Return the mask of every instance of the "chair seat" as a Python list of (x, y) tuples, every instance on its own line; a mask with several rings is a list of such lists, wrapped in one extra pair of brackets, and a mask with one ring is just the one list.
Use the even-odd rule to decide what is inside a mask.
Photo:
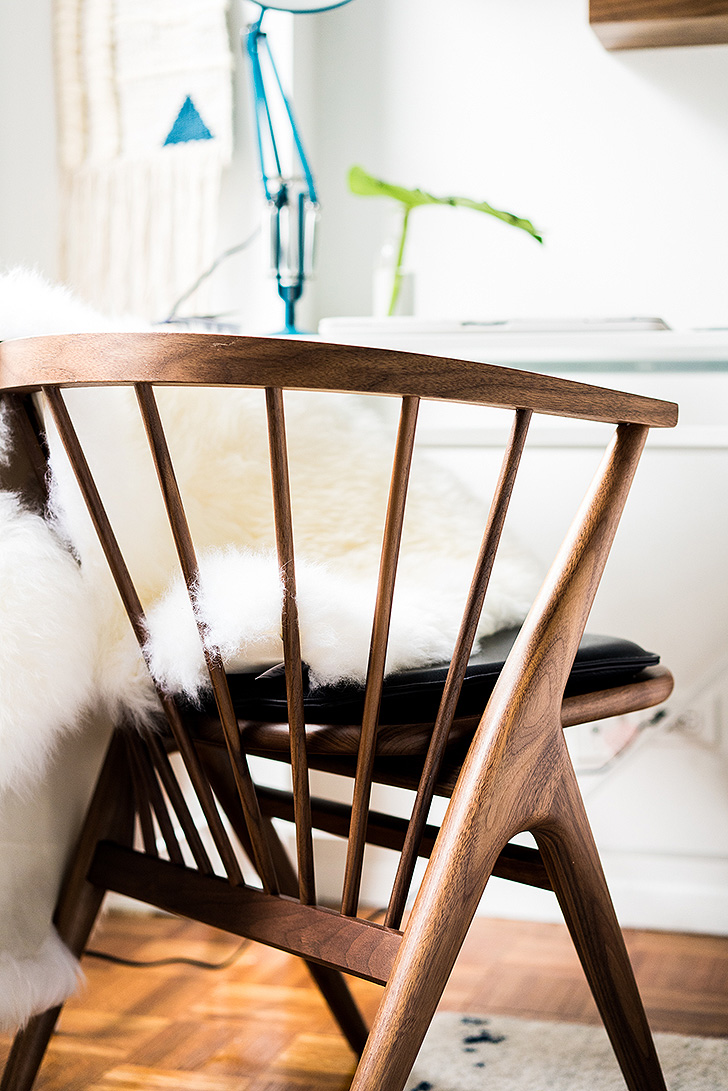
[[(385, 679), (381, 705), (377, 753), (390, 756), (425, 753), (450, 663), (446, 662), (391, 674)], [(285, 680), (282, 664), (268, 670), (231, 673), (228, 678), (233, 704), (247, 748), (258, 751), (287, 751), (289, 744)], [(307, 746), (309, 753), (352, 754), (357, 751), (364, 698), (364, 686), (349, 684), (312, 688), (306, 676), (304, 705), (307, 723)], [(566, 697), (630, 684), (647, 668), (659, 665), (659, 657), (629, 640), (586, 633), (579, 647), (566, 689)], [(450, 738), (454, 741), (475, 728), (519, 630), (515, 628), (501, 631), (480, 641), (469, 661)], [(190, 713), (194, 734), (208, 742), (224, 742), (212, 699), (198, 712)]]

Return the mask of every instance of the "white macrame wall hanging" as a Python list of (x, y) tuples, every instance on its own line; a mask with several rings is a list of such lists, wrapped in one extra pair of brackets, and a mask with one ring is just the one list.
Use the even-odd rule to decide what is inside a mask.
[(227, 0), (55, 0), (55, 43), (60, 159), (62, 180), (62, 278), (86, 300), (107, 313), (129, 312), (153, 320), (164, 319), (174, 302), (214, 259), (221, 174), (232, 153), (231, 55), (226, 20)]

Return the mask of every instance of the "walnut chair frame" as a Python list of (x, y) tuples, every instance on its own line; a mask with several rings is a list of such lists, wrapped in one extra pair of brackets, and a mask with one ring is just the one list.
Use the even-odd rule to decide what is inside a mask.
[[(668, 697), (673, 681), (665, 668), (650, 668), (633, 683), (564, 699), (564, 690), (649, 428), (675, 425), (675, 405), (518, 370), (408, 353), (278, 339), (151, 333), (47, 337), (0, 344), (0, 391), (16, 417), (40, 481), (47, 471), (32, 396), (41, 393), (65, 446), (139, 644), (147, 639), (143, 611), (63, 398), (62, 388), (105, 384), (134, 386), (187, 587), (196, 585), (197, 561), (152, 387), (164, 385), (239, 386), (265, 389), (278, 557), (284, 581), (282, 628), (288, 707), (287, 726), (238, 722), (220, 653), (202, 643), (217, 708), (217, 734), (213, 739), (167, 692), (158, 692), (168, 733), (144, 737), (119, 729), (114, 735), (62, 890), (55, 919), (60, 936), (80, 957), (106, 891), (116, 891), (303, 957), (359, 1059), (353, 1091), (402, 1091), (489, 877), (495, 874), (555, 891), (629, 1090), (665, 1091), (664, 1080), (564, 740), (563, 727), (654, 705)], [(335, 728), (318, 734), (305, 718), (284, 413), (284, 389), (344, 391), (400, 397), (401, 411), (384, 532), (363, 715), (352, 746), (342, 746)], [(438, 714), (426, 728), (426, 743), (404, 763), (378, 752), (378, 724), (392, 598), (420, 398), (510, 408), (514, 418)], [(532, 413), (610, 422), (617, 427), (598, 472), (480, 716), (458, 724), (456, 706)], [(399, 867), (383, 925), (357, 916), (365, 843), (380, 844), (400, 851)], [(30, 1091), (58, 1015), (59, 1008), (36, 1017), (15, 1038), (0, 1091)], [(340, 912), (316, 904), (312, 829), (325, 829), (349, 838)], [(226, 873), (216, 875), (168, 759), (172, 748), (180, 752)], [(413, 787), (417, 793), (409, 821), (370, 811), (370, 791), (374, 781)], [(310, 798), (308, 772), (312, 766), (353, 776), (353, 806)], [(293, 793), (255, 787), (247, 754), (266, 753), (291, 763)], [(345, 984), (344, 973), (387, 984), (373, 1025), (368, 1032)], [(293, 868), (271, 823), (273, 817), (295, 820), (298, 868)], [(246, 883), (221, 811), (226, 814), (260, 879), (262, 890)], [(404, 927), (403, 911), (417, 857), (430, 857), (423, 880)], [(452, 797), (439, 831), (426, 821), (434, 794)], [(532, 831), (537, 849), (508, 844), (521, 831)]]

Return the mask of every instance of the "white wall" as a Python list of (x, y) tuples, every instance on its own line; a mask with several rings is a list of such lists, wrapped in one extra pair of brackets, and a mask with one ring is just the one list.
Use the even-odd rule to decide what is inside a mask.
[[(356, 0), (344, 8), (296, 20), (296, 103), (322, 194), (323, 212), (318, 278), (306, 292), (304, 311), (312, 326), (320, 315), (370, 313), (372, 264), (388, 230), (388, 203), (352, 197), (345, 188), (346, 171), (355, 162), (402, 183), (473, 196), (530, 217), (546, 232), (545, 247), (477, 212), (426, 208), (413, 214), (408, 259), (417, 274), (417, 312), (427, 316), (494, 318), (522, 315), (659, 313), (677, 325), (728, 324), (728, 201), (724, 198), (728, 165), (728, 46), (607, 53), (589, 29), (584, 0)], [(36, 263), (53, 277), (57, 267), (57, 182), (49, 0), (3, 0), (0, 13), (0, 264)], [(220, 248), (238, 242), (258, 219), (260, 201), (250, 137), (247, 73), (238, 66), (236, 94), (236, 158), (224, 186)], [(216, 304), (238, 309), (248, 327), (264, 328), (276, 310), (261, 272), (263, 260), (258, 248), (231, 260), (216, 282)], [(233, 3), (230, 18), (236, 40), (241, 21), (240, 3)]]
[[(724, 577), (728, 525), (724, 504), (715, 505), (710, 498), (728, 494), (728, 456), (725, 447), (681, 447), (680, 429), (663, 437), (675, 447), (651, 443), (643, 457), (588, 624), (590, 632), (621, 634), (659, 653), (676, 678), (675, 692), (666, 705), (664, 721), (648, 727), (614, 760), (578, 778), (620, 920), (629, 926), (728, 934), (728, 586)], [(547, 564), (595, 468), (600, 452), (585, 445), (549, 442), (549, 429), (536, 419), (514, 495), (510, 525)], [(500, 916), (559, 918), (552, 896), (499, 882), (486, 892), (481, 911)], [(487, 489), (485, 468), (501, 454), (473, 447), (436, 451), (475, 488)], [(578, 773), (594, 744), (592, 725), (567, 730)], [(726, 402), (725, 376), (711, 388)], [(673, 376), (652, 375), (651, 383), (675, 381)], [(631, 721), (648, 724), (653, 713), (649, 711)], [(688, 376), (708, 387), (706, 376)]]
[(543, 249), (523, 234), (475, 212), (423, 208), (412, 216), (409, 263), (417, 275), (416, 313), (430, 317), (500, 318), (525, 315), (660, 314), (677, 325), (728, 324), (728, 45), (606, 53), (589, 28), (585, 0), (357, 0), (343, 9), (316, 17), (316, 75), (314, 158), (324, 206), (317, 304), (320, 315), (370, 313), (370, 271), (386, 229), (384, 203), (350, 196), (344, 183), (348, 167), (357, 162), (389, 179), (440, 193), (465, 194), (532, 218), (547, 236)]
[(31, 4), (18, 0), (3, 0), (0, 10), (0, 267), (21, 264), (36, 266), (52, 277), (56, 276), (58, 236), (55, 114), (53, 94), (51, 20), (51, 0), (36, 0)]
[[(51, 279), (58, 277), (59, 215), (59, 174), (56, 161), (56, 111), (53, 68), (52, 0), (2, 0), (0, 7), (0, 271), (18, 264), (37, 268)], [(236, 63), (234, 71), (234, 158), (222, 181), (218, 252), (245, 239), (259, 224), (263, 201), (252, 137), (248, 71), (242, 61), (240, 33), (253, 7), (234, 0), (229, 13), (231, 44)], [(218, 311), (235, 311), (247, 327), (260, 331), (278, 328), (282, 323), (282, 308), (277, 299), (273, 282), (264, 275), (266, 257), (260, 237), (248, 250), (229, 259), (210, 281), (212, 305)], [(291, 18), (271, 11), (267, 20), (282, 73), (290, 79), (293, 61)]]

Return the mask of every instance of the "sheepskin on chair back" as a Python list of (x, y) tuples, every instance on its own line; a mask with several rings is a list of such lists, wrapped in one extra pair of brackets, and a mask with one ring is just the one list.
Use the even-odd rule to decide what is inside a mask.
[[(364, 680), (395, 430), (364, 398), (291, 391), (285, 401), (296, 540), (298, 603), (303, 654), (314, 684)], [(262, 390), (159, 389), (157, 399), (200, 566), (198, 605), (212, 644), (220, 649), (230, 669), (280, 662), (282, 651), (280, 639), (281, 586), (276, 557), (264, 399)], [(150, 660), (155, 677), (168, 689), (194, 698), (205, 683), (204, 660), (187, 594), (180, 578), (169, 584), (176, 567), (174, 548), (134, 395), (129, 390), (70, 390), (65, 397), (103, 500), (147, 614)], [(421, 457), (413, 467), (403, 539), (401, 573), (391, 626), (388, 669), (395, 670), (447, 659), (451, 654), (486, 512), (450, 473)], [(53, 510), (105, 608), (104, 632), (99, 635), (100, 678), (107, 699), (140, 718), (146, 714), (148, 686), (143, 676), (136, 677), (122, 650), (128, 639), (130, 656), (136, 658), (126, 624), (108, 624), (115, 594), (95, 534), (53, 428), (48, 430), (54, 477)], [(479, 630), (482, 635), (521, 621), (535, 592), (535, 565), (515, 543), (507, 543), (499, 558)]]

